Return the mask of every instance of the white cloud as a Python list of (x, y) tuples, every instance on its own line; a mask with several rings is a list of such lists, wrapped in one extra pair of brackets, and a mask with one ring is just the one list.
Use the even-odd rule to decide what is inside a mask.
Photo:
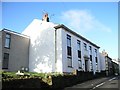
[(111, 32), (111, 29), (103, 24), (94, 17), (89, 11), (85, 10), (68, 10), (70, 11), (63, 12), (60, 18), (61, 18), (62, 22), (64, 22), (64, 24), (72, 29), (77, 30), (75, 31), (82, 32), (80, 31), (85, 32), (87, 31), (87, 32), (92, 30), (93, 31), (94, 30), (107, 32)]

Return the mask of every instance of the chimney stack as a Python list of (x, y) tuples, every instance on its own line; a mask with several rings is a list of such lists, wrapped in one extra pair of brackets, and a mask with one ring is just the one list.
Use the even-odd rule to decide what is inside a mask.
[(103, 49), (102, 53), (104, 56), (108, 56), (108, 53), (104, 50)]
[(50, 22), (49, 21), (48, 13), (45, 13), (42, 19), (42, 21)]

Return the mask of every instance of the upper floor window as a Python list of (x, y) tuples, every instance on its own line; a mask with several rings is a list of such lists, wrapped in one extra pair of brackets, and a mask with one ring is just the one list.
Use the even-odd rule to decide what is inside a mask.
[(70, 47), (71, 47), (71, 36), (67, 34), (67, 46)]
[(92, 61), (92, 55), (90, 55), (90, 61)]
[(98, 60), (96, 56), (95, 59), (96, 63), (98, 63)]
[(95, 49), (95, 55), (97, 58), (97, 49)]
[(10, 43), (11, 35), (6, 33), (5, 40), (5, 46), (3, 47), (10, 48)]
[(92, 59), (92, 55), (90, 55), (90, 66), (92, 72), (93, 70)]
[(78, 51), (77, 49), (78, 53), (78, 58), (81, 58), (81, 47), (80, 42), (81, 41), (77, 40), (77, 45)]
[(92, 48), (93, 47), (89, 46), (90, 54), (92, 54)]
[(71, 56), (72, 52), (71, 51), (71, 36), (67, 34), (67, 55), (70, 56)]
[(71, 41), (71, 36), (67, 34), (67, 60), (68, 64), (67, 62), (68, 66), (68, 67), (72, 67), (72, 54)]
[(84, 43), (84, 49), (87, 50), (87, 45), (88, 44)]
[(79, 40), (77, 40), (77, 49), (81, 51), (81, 45)]

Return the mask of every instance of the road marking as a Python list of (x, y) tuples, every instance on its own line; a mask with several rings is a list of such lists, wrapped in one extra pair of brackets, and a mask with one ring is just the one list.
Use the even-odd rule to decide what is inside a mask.
[[(102, 83), (101, 83), (92, 88), (92, 90), (103, 85), (104, 84), (106, 83), (104, 82)], [(108, 80), (108, 81), (112, 81), (112, 80), (116, 79), (116, 77), (112, 77), (114, 78)], [(91, 90), (91, 89), (90, 88), (90, 90)]]
[(100, 84), (95, 87), (98, 87), (102, 85), (106, 83), (104, 82)]
[(115, 79), (116, 77), (111, 78), (113, 79), (109, 79), (109, 81), (111, 81)]
[(104, 84), (106, 83), (104, 82), (102, 83), (101, 83), (92, 88), (92, 90), (103, 85)]

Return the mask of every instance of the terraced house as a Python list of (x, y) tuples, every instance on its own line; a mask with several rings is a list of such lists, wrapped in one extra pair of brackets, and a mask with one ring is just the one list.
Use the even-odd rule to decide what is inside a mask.
[(94, 72), (92, 73), (96, 74), (96, 72), (101, 72), (101, 62), (99, 56), (99, 49), (100, 47), (82, 36), (75, 32), (70, 29), (64, 25), (62, 24), (55, 24), (51, 22), (48, 21), (48, 17), (44, 17), (44, 19), (42, 20), (34, 19), (31, 23), (22, 33), (22, 34), (5, 29), (4, 28), (1, 32), (0, 30), (1, 35), (0, 42), (2, 42), (2, 66), (3, 70), (11, 71), (15, 71), (19, 70), (23, 67), (31, 72), (55, 72), (66, 73), (70, 73), (76, 70), (79, 71), (90, 72)]

